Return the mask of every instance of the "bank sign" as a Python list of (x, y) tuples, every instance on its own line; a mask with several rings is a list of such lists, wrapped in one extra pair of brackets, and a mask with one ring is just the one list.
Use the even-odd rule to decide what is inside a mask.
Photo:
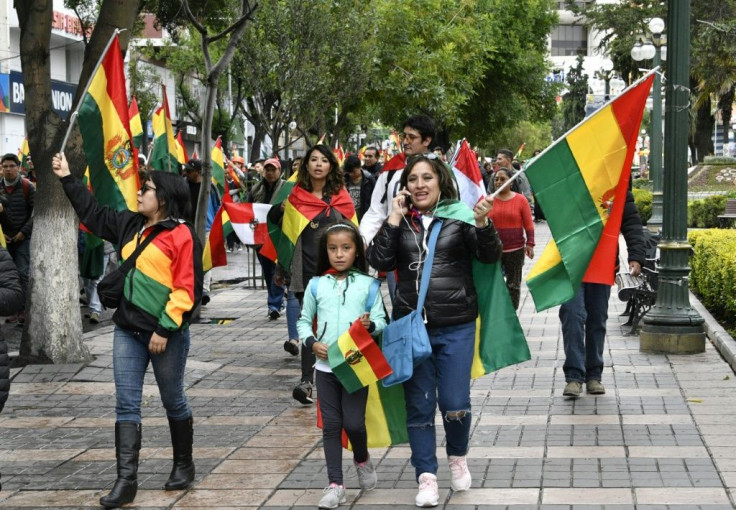
[[(3, 74), (0, 75), (0, 112), (22, 114), (26, 113), (25, 95), (24, 86), (21, 73), (12, 71), (9, 75)], [(76, 91), (77, 84), (51, 80), (51, 92), (52, 106), (55, 112), (59, 114), (65, 121), (72, 110), (74, 95)]]

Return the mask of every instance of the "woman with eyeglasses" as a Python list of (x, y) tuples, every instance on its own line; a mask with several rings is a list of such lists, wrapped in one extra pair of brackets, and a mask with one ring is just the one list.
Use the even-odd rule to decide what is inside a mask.
[(202, 288), (202, 248), (192, 226), (184, 220), (191, 206), (188, 187), (178, 174), (152, 170), (138, 192), (137, 211), (116, 211), (100, 205), (84, 185), (71, 174), (65, 156), (56, 154), (51, 165), (81, 222), (94, 234), (118, 246), (123, 260), (131, 256), (139, 244), (151, 236), (155, 236), (142, 250), (125, 279), (124, 293), (114, 314), (113, 363), (116, 394), (115, 442), (117, 465), (117, 479), (110, 493), (99, 500), (103, 507), (114, 508), (133, 501), (137, 492), (137, 476), (139, 453), (141, 446), (141, 404), (144, 378), (148, 364), (152, 364), (162, 401), (168, 417), (174, 456), (173, 469), (163, 489), (178, 490), (189, 488), (196, 474), (192, 457), (193, 431), (192, 412), (183, 388), (185, 366), (190, 344), (189, 319), (201, 298)]
[(475, 347), (476, 320), (479, 310), (473, 272), (473, 259), (486, 263), (496, 262), (501, 254), (501, 244), (495, 229), (487, 215), (493, 203), (485, 197), (471, 210), (459, 200), (450, 170), (433, 154), (413, 156), (401, 176), (399, 193), (393, 200), (391, 212), (376, 235), (367, 253), (369, 264), (381, 271), (398, 271), (397, 287), (394, 301), (393, 318), (398, 319), (410, 314), (417, 307), (419, 283), (429, 247), (428, 234), (432, 228), (441, 228), (436, 244), (424, 309), (427, 330), (432, 348), (432, 356), (414, 368), (413, 376), (404, 383), (411, 460), (419, 486), (415, 501), (417, 507), (432, 507), (438, 505), (436, 434), (434, 426), (437, 406), (441, 411), (452, 487), (455, 491), (469, 490), (472, 480), (466, 461), (471, 423), (470, 379)]

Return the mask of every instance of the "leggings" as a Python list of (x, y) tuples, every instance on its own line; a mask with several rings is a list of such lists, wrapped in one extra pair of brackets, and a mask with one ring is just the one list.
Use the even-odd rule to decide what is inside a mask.
[(501, 261), (505, 276), (508, 290), (514, 309), (518, 309), (520, 301), (520, 290), (522, 274), (522, 270), (524, 262), (525, 252), (524, 248), (521, 249), (502, 253)]
[(365, 425), (365, 416), (368, 393), (368, 388), (364, 387), (352, 393), (348, 393), (333, 373), (316, 370), (316, 379), (319, 407), (322, 416), (323, 430), (323, 445), (328, 473), (329, 483), (343, 485), (342, 461), (342, 430), (344, 429), (352, 445), (354, 459), (356, 463), (364, 462), (368, 459), (367, 436)]

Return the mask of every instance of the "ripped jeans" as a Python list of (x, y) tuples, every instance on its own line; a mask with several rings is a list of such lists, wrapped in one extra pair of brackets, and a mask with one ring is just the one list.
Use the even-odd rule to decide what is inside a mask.
[(411, 462), (415, 469), (417, 479), (421, 473), (437, 474), (438, 466), (436, 451), (436, 433), (434, 425), (437, 405), (441, 411), (445, 433), (447, 455), (462, 456), (468, 452), (469, 434), (471, 425), (470, 376), (474, 353), (475, 329), (475, 320), (464, 324), (433, 328), (427, 328), (433, 352), (430, 358), (415, 368), (412, 378), (404, 383), (407, 415), (407, 422), (411, 451)]

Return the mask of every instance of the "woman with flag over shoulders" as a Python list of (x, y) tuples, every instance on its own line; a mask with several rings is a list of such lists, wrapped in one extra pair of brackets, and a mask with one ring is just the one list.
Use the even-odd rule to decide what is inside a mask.
[(448, 459), (452, 476), (451, 485), (457, 491), (470, 489), (471, 480), (466, 461), (471, 421), (470, 381), (475, 351), (476, 319), (480, 310), (474, 277), (474, 260), (485, 265), (499, 260), (502, 248), (496, 229), (486, 216), (494, 203), (487, 198), (481, 199), (472, 210), (459, 201), (451, 173), (433, 154), (412, 157), (401, 177), (401, 190), (393, 200), (391, 213), (381, 227), (368, 250), (368, 262), (379, 271), (399, 271), (393, 311), (394, 320), (407, 315), (417, 306), (419, 281), (428, 246), (427, 233), (435, 222), (441, 221), (424, 311), (424, 315), (432, 349), (431, 357), (414, 368), (413, 376), (404, 385), (411, 456), (419, 487), (415, 502), (419, 507), (432, 507), (438, 504), (436, 437), (434, 428), (436, 409), (438, 405), (443, 416)]
[(111, 508), (132, 502), (137, 494), (137, 473), (141, 439), (141, 406), (143, 385), (147, 366), (151, 362), (169, 422), (174, 458), (172, 471), (164, 486), (165, 490), (180, 490), (189, 487), (193, 481), (195, 472), (192, 456), (193, 434), (192, 412), (183, 389), (184, 372), (190, 343), (189, 320), (201, 298), (202, 288), (202, 249), (192, 226), (184, 221), (191, 206), (186, 182), (177, 174), (160, 171), (151, 171), (137, 194), (138, 213), (127, 210), (118, 212), (99, 204), (86, 187), (70, 173), (68, 165), (63, 155), (55, 155), (52, 166), (80, 220), (92, 233), (118, 246), (123, 259), (131, 257), (141, 243), (146, 243), (126, 277), (124, 291), (114, 315), (113, 362), (116, 393), (116, 414), (115, 437), (117, 468), (117, 479), (110, 493), (100, 499), (101, 505)]
[[(268, 215), (269, 233), (277, 253), (278, 261), (277, 271), (274, 280), (277, 285), (288, 285), (301, 304), (307, 284), (316, 273), (318, 246), (319, 239), (328, 227), (340, 221), (347, 220), (357, 225), (357, 218), (352, 200), (344, 185), (344, 179), (336, 158), (328, 146), (319, 144), (310, 148), (305, 155), (298, 170), (296, 182), (286, 200), (271, 208)], [(312, 391), (315, 357), (311, 350), (302, 348), (301, 353), (301, 379), (292, 392), (293, 397), (303, 404), (313, 404)], [(299, 344), (290, 340), (284, 344), (284, 349), (295, 354)]]

